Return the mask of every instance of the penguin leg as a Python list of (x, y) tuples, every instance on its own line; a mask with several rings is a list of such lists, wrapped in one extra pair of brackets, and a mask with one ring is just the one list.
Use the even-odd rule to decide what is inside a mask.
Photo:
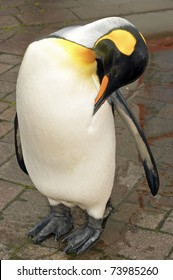
[(50, 213), (31, 229), (27, 236), (32, 238), (34, 243), (40, 243), (46, 239), (46, 238), (52, 234), (56, 235), (55, 236), (55, 240), (57, 240), (62, 236), (66, 234), (73, 229), (73, 223), (70, 208), (62, 204), (59, 204), (55, 206), (50, 206)]
[(70, 253), (75, 253), (78, 255), (82, 253), (91, 247), (98, 241), (101, 234), (111, 213), (113, 209), (111, 202), (109, 200), (106, 207), (105, 214), (103, 218), (104, 219), (96, 219), (86, 214), (87, 219), (86, 223), (82, 225), (82, 226), (75, 230), (65, 237), (63, 241), (67, 241), (67, 246), (64, 250), (67, 254)]

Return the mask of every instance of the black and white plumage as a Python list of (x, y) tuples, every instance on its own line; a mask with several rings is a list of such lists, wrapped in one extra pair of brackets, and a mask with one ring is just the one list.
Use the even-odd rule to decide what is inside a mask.
[(125, 100), (121, 98), (119, 88), (137, 79), (144, 72), (148, 59), (147, 47), (144, 38), (131, 23), (124, 19), (113, 17), (99, 20), (83, 26), (69, 27), (56, 32), (41, 40), (30, 44), (25, 54), (19, 73), (17, 84), (17, 114), (15, 120), (15, 143), (18, 162), (24, 172), (28, 173), (36, 188), (47, 197), (51, 206), (50, 214), (32, 229), (29, 234), (36, 242), (40, 242), (53, 233), (57, 239), (71, 231), (74, 226), (69, 208), (76, 204), (87, 212), (87, 221), (83, 226), (69, 234), (65, 239), (68, 243), (65, 249), (67, 253), (74, 252), (81, 253), (90, 247), (98, 240), (103, 228), (103, 217), (111, 194), (115, 172), (115, 158), (116, 146), (114, 120), (110, 103), (115, 107), (131, 131), (137, 145), (146, 173), (151, 191), (154, 195), (158, 192), (159, 183), (158, 174), (152, 155), (142, 131), (132, 113), (128, 107)]

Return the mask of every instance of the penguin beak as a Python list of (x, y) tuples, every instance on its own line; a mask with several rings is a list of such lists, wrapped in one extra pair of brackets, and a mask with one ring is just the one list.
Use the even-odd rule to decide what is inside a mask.
[(102, 103), (103, 103), (106, 98), (107, 94), (109, 97), (108, 89), (109, 79), (108, 75), (105, 75), (102, 80), (101, 84), (100, 89), (97, 96), (95, 100), (95, 106), (94, 111), (95, 109), (94, 113), (96, 113), (96, 112), (100, 107)]

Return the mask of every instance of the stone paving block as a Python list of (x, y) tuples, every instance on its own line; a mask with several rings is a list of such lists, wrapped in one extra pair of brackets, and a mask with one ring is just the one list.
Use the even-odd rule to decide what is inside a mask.
[(17, 13), (18, 15), (20, 11), (20, 14), (26, 13), (30, 13), (30, 12), (32, 13), (43, 12), (42, 6), (43, 2), (30, 1), (26, 1), (28, 2), (23, 4), (25, 5), (21, 5), (18, 7), (18, 11)]
[(145, 98), (152, 100), (154, 99), (159, 101), (163, 101), (163, 102), (172, 104), (173, 102), (173, 98), (171, 92), (171, 84), (166, 86), (160, 85), (152, 85), (146, 89), (144, 89), (143, 96)]
[(0, 244), (0, 259), (2, 260), (6, 260), (10, 258), (12, 251), (12, 249), (2, 244)]
[(27, 237), (27, 233), (34, 225), (37, 221), (47, 213), (47, 202), (45, 198), (39, 193), (34, 190), (28, 190), (20, 197), (19, 197), (4, 210), (0, 222), (0, 229), (1, 243), (8, 246), (13, 249), (14, 248), (23, 246), (28, 241)]
[(130, 218), (130, 223), (138, 226), (142, 228), (151, 229), (156, 229), (159, 225), (160, 223), (164, 218), (166, 214), (166, 212), (162, 211), (163, 210), (149, 208), (147, 208), (142, 209), (138, 209), (136, 213), (133, 214)]
[(19, 22), (15, 17), (8, 15), (5, 16), (1, 15), (1, 26), (6, 27), (11, 27), (11, 26), (15, 27), (19, 26), (20, 23)]
[(142, 176), (143, 178), (143, 171), (142, 167), (138, 163), (130, 161), (128, 161), (124, 164), (126, 165), (121, 166), (117, 175), (118, 178), (117, 183), (118, 186), (122, 186), (122, 185), (126, 186), (126, 187), (128, 191), (132, 189), (137, 183)]
[(56, 241), (57, 249), (53, 248), (47, 248), (41, 245), (32, 244), (28, 244), (24, 247), (21, 248), (17, 254), (19, 258), (26, 260), (40, 260), (44, 259), (53, 260), (51, 259), (60, 260), (65, 260), (68, 258), (66, 254), (58, 251), (58, 241), (57, 243)]
[(159, 117), (166, 119), (173, 119), (173, 108), (172, 104), (166, 104), (166, 105), (162, 107), (162, 108), (159, 112)]
[(16, 65), (20, 63), (21, 63), (22, 57), (14, 55), (6, 54), (1, 54), (0, 57), (0, 62), (6, 64), (12, 65)]
[[(112, 249), (112, 244), (116, 244), (119, 240), (121, 240), (124, 233), (125, 230), (126, 232), (126, 227), (127, 227), (126, 223), (118, 221), (117, 222), (114, 218), (115, 213), (113, 212), (110, 217), (107, 221), (105, 230), (104, 230), (102, 235), (101, 237), (102, 247), (103, 251), (108, 251), (112, 254), (117, 254), (114, 247), (113, 251)], [(109, 249), (111, 250), (108, 250)]]
[(12, 106), (9, 108), (0, 115), (0, 120), (1, 120), (10, 121), (8, 122), (12, 121), (13, 122), (16, 112), (16, 110), (15, 106)]
[(166, 232), (172, 234), (173, 234), (173, 210), (169, 215), (161, 229), (161, 231)]
[(5, 29), (6, 30), (1, 30), (1, 27), (0, 30), (0, 35), (1, 43), (2, 43), (6, 40), (7, 40), (12, 37), (13, 37), (14, 33), (15, 35), (15, 30), (9, 30), (9, 28)]
[[(169, 9), (173, 8), (173, 4), (171, 0), (166, 0), (164, 3), (160, 1), (154, 0), (151, 2), (150, 0), (146, 0), (144, 3), (142, 0), (131, 0), (130, 3), (126, 0), (116, 0), (116, 2), (113, 0), (101, 0), (103, 1), (99, 1), (100, 2), (99, 5), (105, 6), (105, 5), (109, 6), (110, 5), (116, 4), (117, 8), (117, 10), (120, 10), (121, 12), (134, 13), (142, 13), (148, 11), (154, 10), (155, 11), (160, 10)], [(93, 6), (98, 6), (98, 1), (99, 0), (87, 0), (89, 1), (82, 0), (78, 0), (78, 3), (82, 6), (90, 6), (91, 9), (92, 7)]]
[(161, 3), (160, 1), (156, 3), (149, 0), (148, 0), (144, 2), (135, 0), (130, 3), (126, 1), (116, 1), (116, 2), (111, 0), (105, 1), (101, 1), (100, 0), (99, 5), (97, 0), (93, 1), (85, 1), (85, 3), (81, 0), (79, 3), (82, 5), (78, 7), (71, 10), (82, 19), (91, 18), (105, 17), (112, 16), (121, 16), (140, 13), (141, 17), (145, 17), (145, 13), (154, 11), (158, 11), (166, 9), (167, 5), (169, 10), (173, 6), (171, 1), (168, 1), (168, 3)]
[(19, 222), (24, 225), (22, 226), (28, 228), (31, 228), (38, 221), (46, 215), (47, 215), (49, 210), (47, 198), (46, 198), (37, 191), (38, 190), (34, 190), (30, 189), (32, 190), (27, 190), (22, 194), (18, 200), (14, 201), (7, 209), (3, 211), (3, 215), (5, 219), (10, 221), (11, 220), (15, 222)]
[(8, 7), (10, 8), (5, 8), (1, 6), (0, 12), (0, 16), (4, 16), (15, 15), (18, 11), (18, 9), (16, 8), (10, 7), (12, 8)]
[(117, 10), (117, 9), (116, 5), (107, 5), (107, 4), (103, 6), (98, 5), (84, 6), (73, 8), (71, 8), (72, 12), (78, 17), (82, 20), (85, 20), (90, 19), (90, 21), (92, 21), (101, 18), (115, 16), (119, 16), (120, 14)]
[(25, 24), (27, 24), (31, 22), (32, 25), (35, 25), (51, 23), (58, 22), (67, 21), (69, 22), (78, 19), (70, 10), (64, 9), (58, 10), (55, 9), (50, 11), (48, 10), (39, 10), (36, 12), (30, 12), (19, 14), (17, 14), (17, 17)]
[(144, 230), (140, 229), (136, 227), (132, 227), (127, 230), (124, 234), (123, 240), (118, 241), (115, 245), (113, 243), (112, 246), (114, 250), (118, 251), (118, 254), (125, 257), (125, 258), (136, 259), (153, 259), (157, 260), (162, 259), (166, 259), (170, 252), (172, 248), (173, 244), (173, 236), (166, 234)]
[[(138, 152), (135, 145), (134, 141), (128, 129), (124, 124), (118, 115), (116, 115), (115, 118), (115, 122), (116, 140), (116, 145), (117, 149), (116, 154), (121, 157), (125, 157), (129, 160), (134, 160), (134, 161), (138, 160)], [(129, 148), (130, 146), (130, 150)]]
[(9, 109), (9, 104), (5, 102), (3, 102), (1, 100), (0, 105), (0, 114), (6, 110), (8, 107)]
[[(28, 175), (27, 175), (22, 171), (18, 165), (17, 161), (15, 156), (14, 156), (0, 168), (0, 179), (6, 180), (17, 183), (22, 185), (31, 186), (32, 186), (32, 183)], [(8, 145), (10, 144), (2, 143), (2, 145)]]
[(17, 77), (17, 75), (19, 71), (19, 66), (16, 66), (14, 67), (10, 70), (2, 74), (1, 75), (1, 80), (6, 81), (8, 81), (16, 83)]
[(26, 231), (27, 227), (26, 224), (22, 223), (18, 221), (8, 220), (10, 219), (6, 218), (2, 220), (0, 220), (0, 228), (1, 244), (2, 244), (12, 249), (12, 250), (16, 248), (16, 247), (20, 247), (24, 245), (22, 244), (25, 244), (27, 240), (27, 236)]
[(136, 162), (130, 161), (126, 158), (117, 156), (116, 158), (117, 166), (115, 176), (114, 185), (111, 196), (112, 202), (114, 206), (115, 206), (120, 203), (120, 201), (126, 197), (129, 191), (136, 187), (136, 186), (139, 181), (139, 189), (140, 187), (140, 179), (144, 177), (144, 174), (143, 169), (140, 163)]
[(26, 1), (24, 0), (12, 0), (14, 1), (8, 0), (1, 0), (1, 2), (2, 8), (7, 7), (15, 6), (13, 7), (24, 4)]
[(167, 211), (170, 211), (168, 210), (172, 209), (173, 201), (173, 196), (167, 196), (162, 195), (159, 193), (155, 196), (153, 197), (151, 193), (139, 190), (134, 190), (131, 195), (128, 196), (127, 201), (127, 202), (134, 203), (134, 202), (138, 204), (140, 208), (145, 208), (147, 209), (149, 207), (160, 209)]
[(137, 94), (139, 95), (135, 97), (134, 101), (140, 109), (139, 110), (140, 120), (139, 120), (144, 126), (147, 121), (150, 124), (151, 115), (157, 116), (157, 118), (166, 120), (169, 119), (173, 119), (173, 108), (172, 104), (165, 103), (161, 101), (151, 100), (149, 100), (145, 98), (140, 94)]
[(4, 163), (11, 158), (14, 153), (14, 145), (9, 144), (5, 143), (2, 143), (0, 142), (0, 166)]
[[(159, 162), (160, 176), (160, 188), (159, 193), (162, 195), (166, 195), (172, 197), (173, 195), (173, 190), (172, 185), (173, 187), (172, 172), (172, 164), (166, 163), (162, 163), (160, 164)], [(165, 170), (167, 171), (162, 171)]]
[[(147, 136), (147, 138), (152, 138), (157, 139), (158, 136), (158, 139), (160, 135), (167, 135), (172, 132), (172, 121), (171, 119), (167, 119), (165, 122), (165, 119), (155, 118), (155, 117), (151, 119), (147, 122), (145, 124), (145, 129)], [(165, 124), (166, 122), (166, 126)]]
[[(50, 0), (49, 3), (46, 1), (44, 1), (40, 2), (40, 8), (45, 9), (50, 9), (48, 10), (57, 9), (66, 8), (70, 8), (74, 7), (79, 6), (79, 2), (75, 0), (69, 0), (63, 1), (65, 0), (59, 0), (55, 2), (54, 0)], [(83, 1), (84, 3), (87, 1)]]
[(1, 121), (0, 124), (0, 139), (6, 135), (6, 134), (12, 130), (14, 126), (13, 123), (9, 122)]
[[(153, 66), (157, 71), (154, 72), (156, 73), (161, 71), (164, 76), (165, 79), (166, 73), (169, 74), (169, 72), (173, 70), (173, 66), (171, 62), (173, 58), (173, 54), (172, 49), (165, 51), (164, 50), (160, 50), (159, 52), (159, 56), (157, 53), (152, 53), (150, 57), (151, 61)], [(163, 39), (163, 44), (165, 41), (165, 45), (170, 44), (166, 41), (168, 41), (168, 37)], [(153, 78), (151, 81), (152, 85), (154, 83)], [(160, 82), (162, 83), (164, 79), (162, 78)], [(158, 79), (157, 82), (159, 82)]]
[[(1, 81), (0, 79), (0, 93), (2, 93), (2, 96), (0, 96), (0, 100), (2, 98), (9, 93), (10, 93), (15, 90), (16, 86), (16, 84), (10, 81)], [(1, 80), (1, 76), (0, 78)]]
[(133, 219), (134, 216), (138, 213), (139, 209), (138, 205), (137, 204), (123, 203), (119, 206), (121, 207), (115, 208), (115, 213), (112, 214), (111, 218), (116, 221), (126, 223), (131, 223)]
[(16, 103), (16, 91), (13, 92), (5, 96), (2, 101), (6, 102), (12, 105), (15, 105)]
[[(7, 42), (7, 40), (0, 44), (0, 52), (3, 52), (14, 55), (23, 55), (26, 49), (29, 44), (30, 43), (38, 39), (38, 38), (40, 27), (33, 27), (32, 30), (28, 30), (28, 28), (25, 28), (27, 29), (20, 32), (17, 32), (12, 38), (10, 37)], [(20, 41), (20, 45), (19, 43)]]
[[(162, 34), (166, 32), (169, 33), (169, 32), (172, 33), (171, 22), (171, 21), (173, 14), (173, 10), (170, 10), (166, 11), (157, 11), (157, 13), (153, 12), (149, 12), (142, 15), (140, 14), (134, 14), (126, 16), (123, 17), (125, 18), (134, 24), (134, 25), (138, 27), (138, 28), (144, 36), (152, 36), (155, 34)], [(152, 20), (152, 25), (151, 22), (151, 18)]]
[(0, 74), (1, 74), (7, 71), (11, 68), (12, 68), (12, 65), (8, 65), (6, 64), (0, 63)]
[(14, 133), (13, 129), (8, 133), (2, 138), (1, 137), (1, 142), (8, 143), (10, 143), (14, 145)]
[[(159, 164), (164, 163), (168, 165), (171, 165), (172, 163), (172, 150), (173, 140), (171, 135), (173, 134), (171, 133), (164, 133), (164, 131), (163, 130), (163, 134), (162, 135), (162, 131), (160, 135), (154, 136), (150, 138), (149, 139), (149, 140), (151, 143), (154, 142), (154, 146), (152, 146), (152, 150), (158, 163)], [(161, 147), (164, 147), (164, 149), (161, 149)]]
[(1, 210), (6, 206), (8, 206), (6, 205), (10, 203), (9, 202), (13, 200), (23, 189), (22, 187), (15, 184), (10, 183), (5, 181), (0, 180), (0, 210)]

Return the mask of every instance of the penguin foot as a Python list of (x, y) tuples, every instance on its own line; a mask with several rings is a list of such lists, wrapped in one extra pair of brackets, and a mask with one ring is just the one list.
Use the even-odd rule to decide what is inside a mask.
[(55, 236), (55, 240), (59, 240), (62, 236), (66, 234), (73, 229), (73, 223), (71, 214), (70, 209), (62, 204), (60, 204), (56, 206), (50, 206), (50, 211), (49, 215), (42, 219), (39, 223), (34, 226), (28, 234), (29, 235), (27, 236), (32, 238), (34, 243), (40, 243), (43, 241), (52, 234), (56, 235)]
[(99, 220), (94, 218), (90, 216), (88, 216), (88, 221), (83, 225), (65, 237), (63, 241), (67, 241), (68, 242), (67, 246), (64, 250), (67, 254), (70, 253), (75, 253), (78, 255), (82, 253), (94, 245), (98, 240), (101, 234), (103, 229), (102, 226), (103, 220), (101, 219)]

